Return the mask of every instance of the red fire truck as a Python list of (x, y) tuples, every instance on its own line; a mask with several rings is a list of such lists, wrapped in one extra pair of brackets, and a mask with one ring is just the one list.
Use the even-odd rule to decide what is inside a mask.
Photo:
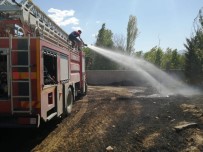
[(85, 55), (80, 47), (75, 48), (71, 48), (67, 33), (65, 32), (30, 0), (22, 0), (19, 4), (13, 0), (0, 0), (0, 127), (39, 127), (41, 122), (46, 122), (54, 118), (69, 114), (76, 96), (80, 93), (85, 95), (87, 88), (85, 70)]

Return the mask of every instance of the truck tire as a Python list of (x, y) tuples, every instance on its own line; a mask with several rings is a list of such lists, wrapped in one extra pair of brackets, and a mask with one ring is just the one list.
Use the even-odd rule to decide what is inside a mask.
[(65, 102), (64, 112), (66, 116), (70, 114), (72, 110), (73, 102), (74, 98), (73, 100), (73, 93), (71, 88), (68, 88), (67, 100)]

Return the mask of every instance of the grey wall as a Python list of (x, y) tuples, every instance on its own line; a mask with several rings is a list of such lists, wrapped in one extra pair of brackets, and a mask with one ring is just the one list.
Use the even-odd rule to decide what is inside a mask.
[[(139, 75), (139, 71), (133, 71), (115, 70), (88, 70), (87, 73), (87, 81), (89, 85), (137, 85), (141, 86), (149, 84), (148, 83), (143, 77)], [(168, 73), (174, 77), (176, 77), (182, 80), (184, 80), (185, 79), (183, 71), (179, 70), (173, 70), (171, 71), (167, 71), (167, 73)]]

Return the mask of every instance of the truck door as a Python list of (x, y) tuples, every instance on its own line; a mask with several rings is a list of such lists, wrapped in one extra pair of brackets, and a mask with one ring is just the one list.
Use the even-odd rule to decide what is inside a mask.
[(57, 107), (58, 115), (61, 115), (63, 112), (65, 101), (67, 89), (68, 87), (65, 85), (61, 85), (64, 84), (67, 82), (68, 82), (69, 78), (69, 71), (68, 56), (66, 55), (61, 54), (60, 57), (60, 78), (59, 76), (61, 84), (60, 86), (59, 84), (57, 88), (58, 92), (57, 90), (58, 95), (57, 95), (58, 97), (58, 101), (57, 105), (58, 105)]

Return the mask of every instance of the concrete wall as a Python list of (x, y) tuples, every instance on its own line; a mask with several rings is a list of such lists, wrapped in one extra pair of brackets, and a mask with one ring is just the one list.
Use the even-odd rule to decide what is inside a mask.
[[(139, 73), (139, 71), (113, 70), (88, 70), (87, 73), (87, 81), (89, 85), (137, 85), (139, 86), (148, 85), (148, 83)], [(168, 73), (174, 77), (184, 80), (185, 79), (183, 71), (177, 70), (173, 70), (166, 73)]]

